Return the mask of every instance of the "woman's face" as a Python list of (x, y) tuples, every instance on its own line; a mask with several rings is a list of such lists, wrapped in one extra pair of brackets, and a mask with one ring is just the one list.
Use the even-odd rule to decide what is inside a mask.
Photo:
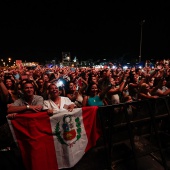
[(59, 90), (57, 86), (53, 84), (51, 86), (50, 84), (49, 90), (49, 94), (54, 97), (55, 96), (59, 96)]
[(114, 79), (112, 78), (110, 78), (110, 82), (114, 87), (116, 84), (116, 83)]
[(7, 87), (11, 87), (13, 83), (12, 84), (12, 80), (8, 79), (7, 79), (5, 83), (5, 84)]
[(93, 86), (92, 84), (91, 91), (93, 94), (98, 92), (98, 88), (96, 84), (94, 84)]

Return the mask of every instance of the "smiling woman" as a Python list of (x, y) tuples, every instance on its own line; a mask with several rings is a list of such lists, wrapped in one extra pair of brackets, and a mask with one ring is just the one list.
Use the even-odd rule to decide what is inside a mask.
[(46, 100), (44, 100), (43, 110), (47, 110), (47, 112), (49, 115), (53, 115), (53, 114), (58, 112), (64, 110), (72, 111), (74, 109), (75, 105), (68, 97), (64, 97), (60, 96), (60, 92), (57, 86), (55, 85), (57, 84), (50, 84), (48, 88), (50, 99)]

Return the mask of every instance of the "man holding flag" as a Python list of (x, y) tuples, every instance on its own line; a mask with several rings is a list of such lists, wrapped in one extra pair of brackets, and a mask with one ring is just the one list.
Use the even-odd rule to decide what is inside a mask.
[[(14, 120), (9, 120), (9, 124), (13, 133), (14, 138), (20, 149), (25, 167), (28, 170), (55, 170), (65, 168), (70, 168), (74, 166), (83, 156), (90, 148), (96, 145), (96, 142), (100, 135), (97, 126), (97, 120), (96, 115), (98, 107), (94, 106), (95, 107), (74, 108), (73, 110), (67, 109), (60, 109), (55, 113), (51, 115), (47, 114), (47, 111), (34, 114), (27, 113), (23, 114), (17, 114)], [(63, 108), (63, 106), (60, 102), (58, 107)], [(58, 93), (55, 88), (54, 93)]]
[(16, 115), (16, 114), (20, 113), (31, 112), (40, 112), (42, 110), (43, 104), (43, 98), (42, 96), (34, 95), (34, 87), (31, 81), (26, 81), (23, 85), (22, 89), (23, 91), (24, 96), (18, 99), (13, 103), (9, 105), (8, 110), (8, 116), (6, 116), (10, 119), (13, 119)]

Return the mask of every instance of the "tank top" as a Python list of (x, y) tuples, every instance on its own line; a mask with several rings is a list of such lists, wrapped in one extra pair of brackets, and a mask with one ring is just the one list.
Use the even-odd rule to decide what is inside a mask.
[(102, 106), (105, 104), (103, 102), (98, 95), (97, 95), (93, 97), (89, 97), (87, 103), (88, 106)]

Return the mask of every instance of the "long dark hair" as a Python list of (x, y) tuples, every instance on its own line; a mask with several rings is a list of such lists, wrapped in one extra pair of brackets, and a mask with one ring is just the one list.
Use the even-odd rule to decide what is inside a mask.
[(12, 83), (11, 90), (15, 90), (15, 81), (10, 78), (12, 77), (6, 76), (8, 77), (4, 77), (4, 83), (8, 90), (8, 86), (7, 88), (6, 83), (7, 80), (11, 80)]
[(88, 85), (86, 93), (88, 95), (90, 95), (91, 89), (93, 85), (96, 85), (98, 88), (98, 85), (94, 82), (90, 82)]

